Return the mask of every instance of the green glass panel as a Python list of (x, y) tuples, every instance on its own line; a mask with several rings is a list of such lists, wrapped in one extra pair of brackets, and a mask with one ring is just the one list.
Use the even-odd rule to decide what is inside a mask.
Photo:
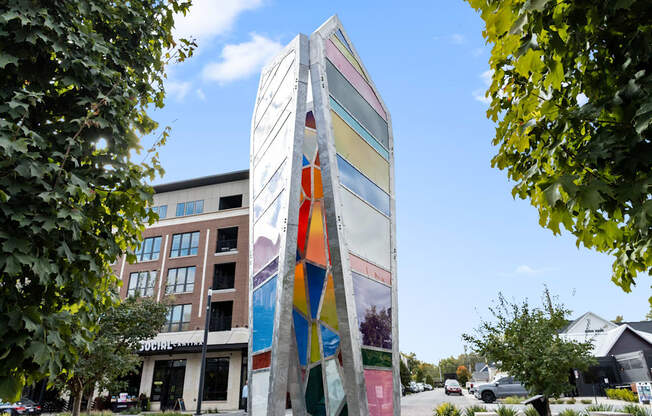
[(309, 414), (314, 416), (318, 415), (322, 416), (326, 416), (326, 410), (321, 365), (317, 365), (310, 370), (307, 383), (305, 397), (306, 405), (306, 409)]
[(348, 416), (348, 404), (345, 404), (340, 413), (339, 412), (339, 416)]
[(382, 351), (366, 349), (363, 347), (362, 352), (363, 366), (385, 367), (390, 368), (392, 367), (392, 357), (391, 353)]

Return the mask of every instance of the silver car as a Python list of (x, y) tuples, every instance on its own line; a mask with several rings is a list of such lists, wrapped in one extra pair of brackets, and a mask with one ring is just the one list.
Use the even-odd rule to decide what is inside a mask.
[(477, 386), (474, 393), (476, 398), (480, 399), (487, 403), (492, 403), (498, 398), (502, 398), (512, 396), (528, 396), (528, 392), (524, 386), (517, 380), (510, 376), (503, 376), (496, 379), (491, 383), (482, 384)]

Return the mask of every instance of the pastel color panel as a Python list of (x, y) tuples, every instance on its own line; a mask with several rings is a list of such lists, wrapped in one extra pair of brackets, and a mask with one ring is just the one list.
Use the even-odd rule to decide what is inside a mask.
[(335, 355), (339, 346), (339, 336), (335, 333), (324, 326), (320, 325), (321, 328), (322, 342), (324, 357), (327, 358)]
[(367, 349), (368, 348), (362, 348), (362, 358), (364, 366), (381, 367), (392, 368), (392, 356), (391, 352)]
[(311, 363), (315, 363), (321, 359), (321, 355), (320, 350), (318, 332), (316, 323), (312, 323), (311, 328), (311, 344), (310, 359)]
[(393, 380), (391, 371), (370, 369), (365, 369), (364, 374), (366, 386), (369, 411), (369, 416), (393, 416)]
[(342, 402), (345, 398), (345, 394), (341, 378), (338, 369), (338, 365), (336, 360), (327, 360), (325, 364), (325, 368), (329, 405), (329, 411), (331, 415), (335, 415)]
[(254, 372), (251, 377), (251, 385), (250, 392), (252, 412), (253, 415), (263, 415), (267, 414), (267, 406), (270, 374), (270, 370), (263, 371)]
[(271, 347), (274, 328), (274, 316), (276, 301), (276, 291), (277, 277), (274, 277), (253, 292), (252, 299), (253, 326), (252, 345), (252, 351), (255, 352)]
[(332, 275), (329, 275), (328, 278), (322, 306), (320, 314), (320, 320), (325, 323), (329, 325), (332, 329), (338, 330), (338, 321), (336, 309), (334, 286)]
[(346, 47), (349, 52), (353, 54), (353, 52), (350, 46), (346, 40), (343, 34), (340, 29), (339, 29), (335, 31), (334, 36)]
[(326, 55), (331, 62), (338, 69), (360, 94), (376, 111), (382, 118), (386, 120), (386, 114), (382, 107), (382, 106), (372, 89), (360, 73), (329, 39), (326, 42)]
[(322, 265), (326, 265), (326, 253), (322, 206), (320, 202), (315, 202), (313, 205), (308, 234), (308, 241), (306, 251), (306, 259)]
[(338, 49), (356, 69), (366, 80), (366, 76), (361, 66), (357, 60), (353, 55), (347, 43), (341, 39), (336, 36), (330, 38), (333, 43)]
[(350, 266), (352, 270), (358, 273), (363, 275), (374, 279), (386, 284), (391, 285), (391, 275), (389, 271), (384, 270), (379, 267), (368, 262), (350, 253)]
[(392, 349), (392, 335), (391, 331), (392, 327), (391, 314), (391, 288), (354, 272), (352, 273), (353, 281), (354, 295), (359, 324), (359, 327), (363, 345), (388, 349)]
[(326, 270), (306, 262), (306, 267), (311, 314), (312, 319), (316, 319), (323, 288)]
[(317, 149), (316, 133), (314, 130), (306, 129), (304, 131), (304, 139), (302, 149), (303, 153), (309, 161), (312, 161), (316, 155)]
[(304, 269), (304, 265), (300, 263), (295, 266), (294, 294), (293, 303), (295, 308), (303, 313), (307, 316), (309, 314), (307, 301), (306, 294), (306, 285)]
[(389, 219), (372, 208), (356, 196), (344, 188), (340, 188), (340, 192), (342, 204), (342, 216), (345, 222), (344, 232), (347, 239), (349, 249), (358, 256), (368, 260), (386, 269), (390, 269), (390, 223)]
[(273, 275), (277, 273), (278, 269), (278, 257), (277, 257), (256, 274), (253, 279), (253, 287), (255, 288), (261, 284)]
[(290, 121), (286, 120), (281, 124), (280, 132), (273, 139), (268, 147), (257, 156), (252, 174), (254, 199), (256, 199), (281, 164), (286, 158), (293, 125)]
[(300, 314), (295, 310), (293, 313), (293, 319), (295, 331), (298, 352), (300, 364), (304, 366), (307, 364), (308, 344), (309, 326), (307, 320)]
[(282, 216), (280, 212), (283, 192), (281, 193), (255, 224), (253, 235), (254, 240), (253, 251), (253, 273), (255, 274), (271, 260), (279, 255), (280, 243), (280, 235)]
[(335, 100), (331, 96), (329, 98), (331, 109), (343, 120), (362, 138), (384, 158), (384, 159), (389, 160), (389, 151), (383, 146), (356, 120)]
[(285, 163), (282, 163), (269, 181), (265, 186), (262, 192), (259, 194), (254, 203), (254, 222), (256, 222), (262, 213), (268, 208), (284, 187), (285, 179)]
[(335, 145), (337, 152), (345, 158), (366, 176), (385, 192), (389, 191), (389, 163), (384, 159), (352, 130), (337, 114), (331, 112), (332, 116), (332, 121), (335, 139)]
[(385, 147), (389, 149), (389, 142), (388, 127), (387, 123), (359, 93), (355, 89), (337, 69), (330, 61), (326, 60), (326, 72), (329, 85), (329, 90), (332, 96), (355, 118)]
[(390, 196), (366, 177), (351, 164), (338, 155), (337, 160), (341, 184), (345, 186), (369, 203), (384, 214), (390, 216)]

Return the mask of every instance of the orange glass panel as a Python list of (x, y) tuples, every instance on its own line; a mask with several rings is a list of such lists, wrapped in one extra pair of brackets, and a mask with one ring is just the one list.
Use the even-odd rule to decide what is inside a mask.
[(320, 166), (320, 162), (319, 155), (318, 152), (315, 159), (315, 164), (316, 166)]
[(319, 199), (323, 198), (323, 190), (321, 174), (321, 170), (316, 168), (314, 170), (313, 168), (314, 176), (314, 182), (313, 180), (314, 188), (314, 197), (315, 199)]
[(310, 359), (311, 363), (317, 362), (321, 359), (321, 355), (320, 351), (318, 334), (317, 327), (316, 323), (312, 322), (311, 339), (311, 346)]
[(338, 331), (338, 322), (336, 310), (335, 296), (333, 279), (332, 275), (329, 275), (321, 311), (320, 319), (332, 328)]
[(298, 233), (297, 242), (300, 253), (305, 253), (306, 235), (309, 221), (310, 205), (310, 200), (305, 200), (300, 207), (299, 216)]
[(310, 198), (311, 196), (311, 168), (309, 167), (305, 167), (307, 168), (302, 169), (302, 187), (307, 197)]
[(308, 241), (306, 249), (306, 254), (305, 258), (317, 264), (326, 265), (326, 251), (324, 235), (323, 218), (323, 214), (321, 202), (314, 202), (313, 205), (308, 236)]
[(308, 311), (306, 294), (304, 266), (303, 263), (298, 263), (295, 268), (294, 294), (293, 301), (294, 305), (297, 309), (305, 314), (305, 316), (308, 316)]

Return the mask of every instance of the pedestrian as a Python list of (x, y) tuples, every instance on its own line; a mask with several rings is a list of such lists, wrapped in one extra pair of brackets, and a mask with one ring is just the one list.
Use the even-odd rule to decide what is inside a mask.
[(248, 389), (248, 380), (245, 380), (244, 387), (243, 385), (242, 392), (242, 399), (245, 413), (247, 413), (247, 409)]

